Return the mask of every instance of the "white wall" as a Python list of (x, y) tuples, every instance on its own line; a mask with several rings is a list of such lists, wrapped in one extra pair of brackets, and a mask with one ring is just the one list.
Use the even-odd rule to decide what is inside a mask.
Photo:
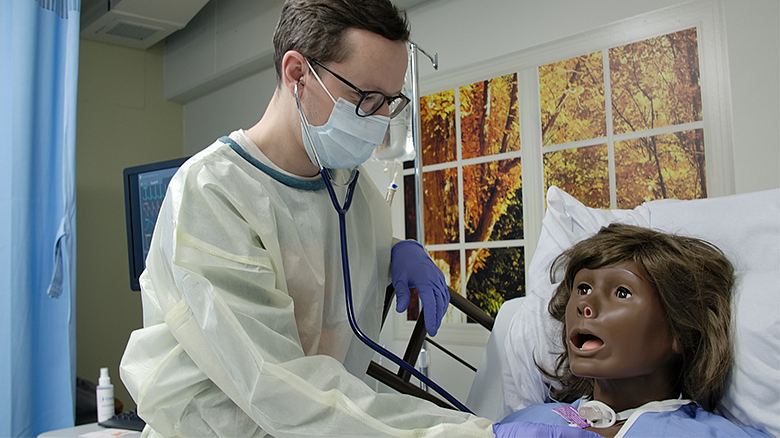
[[(237, 17), (236, 10), (242, 9), (248, 13), (226, 25), (218, 7), (205, 8), (194, 22), (201, 24), (181, 32), (166, 46), (166, 95), (176, 87), (175, 97), (184, 103), (184, 128), (185, 152), (191, 154), (205, 147), (218, 137), (238, 128), (248, 128), (260, 118), (275, 86), (274, 74), (266, 56), (271, 46), (271, 40), (241, 39), (235, 35), (268, 35), (268, 26), (280, 10), (281, 2), (258, 11), (246, 5), (255, 0), (234, 0), (221, 4), (224, 16)], [(605, 0), (593, 1), (571, 0), (429, 0), (407, 10), (412, 27), (412, 40), (427, 51), (439, 53), (440, 70), (436, 73), (422, 61), (420, 69), (421, 85), (438, 74), (444, 74), (511, 53), (582, 33), (634, 16), (686, 2), (675, 0)], [(740, 193), (780, 187), (780, 3), (776, 0), (724, 0), (723, 4), (732, 98), (735, 190)], [(431, 368), (432, 377), (464, 402), (474, 373), (434, 353)], [(246, 51), (243, 61), (240, 55), (220, 64), (214, 53), (217, 47), (225, 47), (229, 43)], [(476, 366), (481, 356), (482, 347), (452, 346), (455, 351)], [(396, 352), (402, 351), (401, 343), (392, 339), (392, 330), (387, 326), (380, 340)], [(373, 166), (373, 176), (383, 192), (387, 182), (379, 166)], [(246, 68), (249, 64), (264, 70), (251, 72)], [(191, 83), (190, 90), (181, 90), (184, 83)], [(263, 30), (248, 31), (253, 26), (262, 26)]]
[(735, 0), (726, 0), (725, 5), (725, 16), (728, 39), (728, 48), (734, 125), (735, 185), (737, 193), (742, 193), (780, 187), (780, 77), (780, 2), (773, 0), (753, 0), (746, 2)]

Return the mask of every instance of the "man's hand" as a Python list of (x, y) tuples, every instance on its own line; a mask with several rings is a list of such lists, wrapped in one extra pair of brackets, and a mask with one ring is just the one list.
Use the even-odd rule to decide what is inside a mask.
[(409, 307), (411, 294), (409, 288), (416, 288), (423, 305), (426, 331), (432, 336), (436, 334), (449, 305), (449, 293), (443, 273), (435, 264), (422, 246), (418, 242), (411, 240), (405, 240), (394, 244), (391, 253), (392, 281), (397, 300), (397, 312), (402, 312)]

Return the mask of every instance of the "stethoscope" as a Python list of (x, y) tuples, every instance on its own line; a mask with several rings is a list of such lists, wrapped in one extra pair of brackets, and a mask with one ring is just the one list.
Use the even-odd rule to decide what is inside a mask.
[(317, 152), (308, 129), (308, 122), (301, 109), (298, 97), (298, 84), (295, 83), (294, 95), (299, 114), (304, 127), (303, 131), (307, 136), (319, 168), (319, 172), (326, 187), (334, 207), (339, 216), (341, 255), (346, 301), (346, 307), (349, 324), (353, 332), (361, 341), (372, 349), (400, 366), (434, 390), (461, 411), (473, 414), (473, 412), (442, 388), (409, 364), (365, 335), (359, 328), (355, 317), (352, 296), (351, 279), (349, 269), (347, 241), (345, 216), (351, 205), (355, 188), (359, 175), (357, 167), (353, 168), (346, 185), (347, 189), (344, 204), (340, 204), (336, 195), (328, 170), (322, 166)]

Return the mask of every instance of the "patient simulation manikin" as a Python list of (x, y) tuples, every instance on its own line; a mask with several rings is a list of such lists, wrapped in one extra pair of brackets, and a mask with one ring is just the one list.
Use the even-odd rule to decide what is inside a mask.
[[(717, 249), (701, 241), (664, 234), (637, 227), (613, 224), (564, 253), (552, 267), (565, 265), (566, 275), (550, 304), (550, 314), (565, 323), (561, 340), (566, 346), (555, 371), (547, 374), (562, 385), (552, 391), (552, 398), (571, 403), (550, 403), (528, 407), (509, 415), (496, 430), (498, 436), (511, 436), (539, 423), (549, 425), (551, 436), (661, 436), (672, 437), (695, 436), (766, 436), (755, 429), (738, 427), (726, 419), (703, 408), (713, 406), (722, 393), (723, 383), (731, 359), (729, 331), (729, 298), (733, 277), (731, 265)], [(726, 344), (704, 352), (696, 350), (700, 344)], [(681, 283), (699, 281), (701, 285), (678, 287)], [(711, 355), (717, 360), (709, 360), (701, 355)]]

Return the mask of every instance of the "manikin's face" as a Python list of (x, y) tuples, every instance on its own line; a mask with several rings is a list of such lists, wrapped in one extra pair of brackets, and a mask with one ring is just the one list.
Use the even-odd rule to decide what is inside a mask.
[(668, 378), (675, 362), (674, 341), (657, 293), (647, 280), (644, 269), (635, 262), (626, 261), (605, 267), (593, 270), (583, 269), (576, 274), (566, 311), (566, 322), (570, 368), (575, 376), (601, 379), (622, 379), (639, 378), (651, 382), (656, 378)]
[[(345, 60), (339, 63), (331, 62), (323, 63), (326, 67), (364, 91), (379, 91), (388, 96), (395, 96), (401, 92), (407, 67), (407, 51), (404, 41), (392, 41), (366, 30), (351, 28), (346, 31), (345, 35), (349, 52)], [(328, 120), (334, 104), (310, 71), (304, 76), (310, 95), (301, 99), (312, 98), (307, 102), (301, 102), (309, 122), (315, 126), (324, 125)], [(360, 97), (359, 93), (320, 67), (317, 72), (322, 81), (336, 101), (341, 97), (357, 106)], [(388, 116), (388, 107), (386, 103), (374, 114)]]

